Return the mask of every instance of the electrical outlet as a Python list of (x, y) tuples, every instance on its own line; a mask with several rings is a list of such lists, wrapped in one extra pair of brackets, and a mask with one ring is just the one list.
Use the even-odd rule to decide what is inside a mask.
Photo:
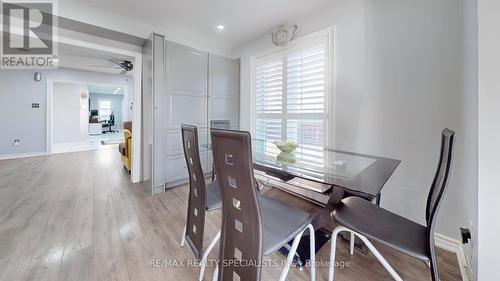
[(466, 228), (460, 228), (462, 240), (462, 244), (468, 244), (470, 242), (471, 238), (471, 234), (470, 229)]
[(18, 147), (16, 146), (20, 146), (20, 144), (21, 144), (19, 139), (15, 139), (13, 143), (13, 146)]
[(473, 219), (469, 219), (469, 228), (471, 233), (470, 246), (472, 248), (474, 248), (475, 244), (474, 243), (475, 239), (474, 235), (476, 234), (475, 230), (475, 226), (472, 220)]

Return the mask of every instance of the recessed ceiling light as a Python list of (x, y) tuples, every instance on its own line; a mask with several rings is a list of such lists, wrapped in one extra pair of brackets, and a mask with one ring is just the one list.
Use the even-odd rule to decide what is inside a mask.
[(225, 26), (223, 25), (218, 25), (217, 28), (219, 30), (224, 30)]

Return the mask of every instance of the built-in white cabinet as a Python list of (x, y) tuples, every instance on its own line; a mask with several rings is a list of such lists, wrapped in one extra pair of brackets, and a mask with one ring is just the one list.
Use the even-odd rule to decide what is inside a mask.
[(207, 174), (211, 172), (212, 164), (212, 156), (209, 147), (210, 140), (209, 131), (210, 120), (230, 120), (233, 129), (237, 129), (239, 125), (239, 60), (226, 58), (167, 41), (165, 47), (165, 97), (164, 129), (162, 133), (155, 129), (155, 134), (162, 134), (164, 149), (164, 155), (165, 183), (168, 188), (185, 182), (188, 175), (182, 147), (181, 124), (189, 124), (198, 126), (201, 161), (204, 169)]
[(211, 173), (213, 157), (210, 148), (210, 132), (209, 128), (210, 120), (230, 120), (233, 129), (239, 129), (239, 60), (230, 59), (171, 42), (165, 41), (162, 35), (153, 34), (146, 43), (143, 49), (143, 120), (143, 157), (142, 161), (144, 180), (150, 180), (153, 188), (153, 194), (160, 192), (165, 188), (187, 182), (187, 169), (183, 153), (181, 133), (181, 124), (197, 125), (199, 134), (200, 156), (204, 170), (207, 174)]

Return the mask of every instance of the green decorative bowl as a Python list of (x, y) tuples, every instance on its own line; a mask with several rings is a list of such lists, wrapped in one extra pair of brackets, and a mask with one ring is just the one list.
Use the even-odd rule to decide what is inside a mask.
[(298, 146), (298, 144), (291, 142), (275, 141), (274, 143), (279, 150), (284, 153), (292, 153)]
[(291, 153), (282, 152), (277, 155), (277, 161), (283, 163), (295, 163), (297, 159), (296, 158), (293, 153)]

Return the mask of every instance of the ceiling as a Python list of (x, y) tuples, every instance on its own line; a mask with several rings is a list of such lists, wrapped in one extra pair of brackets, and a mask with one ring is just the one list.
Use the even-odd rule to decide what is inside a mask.
[[(223, 45), (227, 49), (235, 49), (265, 34), (275, 27), (303, 14), (307, 14), (331, 4), (334, 0), (206, 0), (106, 0), (76, 0), (84, 4), (161, 28), (163, 30), (174, 30), (187, 36), (209, 44)], [(221, 23), (226, 28), (221, 32), (215, 27)]]
[[(59, 67), (90, 71), (112, 74), (120, 74), (121, 70), (112, 68), (116, 66), (111, 60), (120, 62), (127, 60), (134, 62), (133, 58), (104, 51), (59, 43), (58, 46), (58, 53), (59, 59), (58, 63)], [(125, 74), (128, 76), (133, 76), (133, 70)]]
[(122, 95), (124, 94), (124, 91), (123, 87), (100, 85), (88, 85), (87, 88), (89, 92), (89, 93), (102, 94)]

